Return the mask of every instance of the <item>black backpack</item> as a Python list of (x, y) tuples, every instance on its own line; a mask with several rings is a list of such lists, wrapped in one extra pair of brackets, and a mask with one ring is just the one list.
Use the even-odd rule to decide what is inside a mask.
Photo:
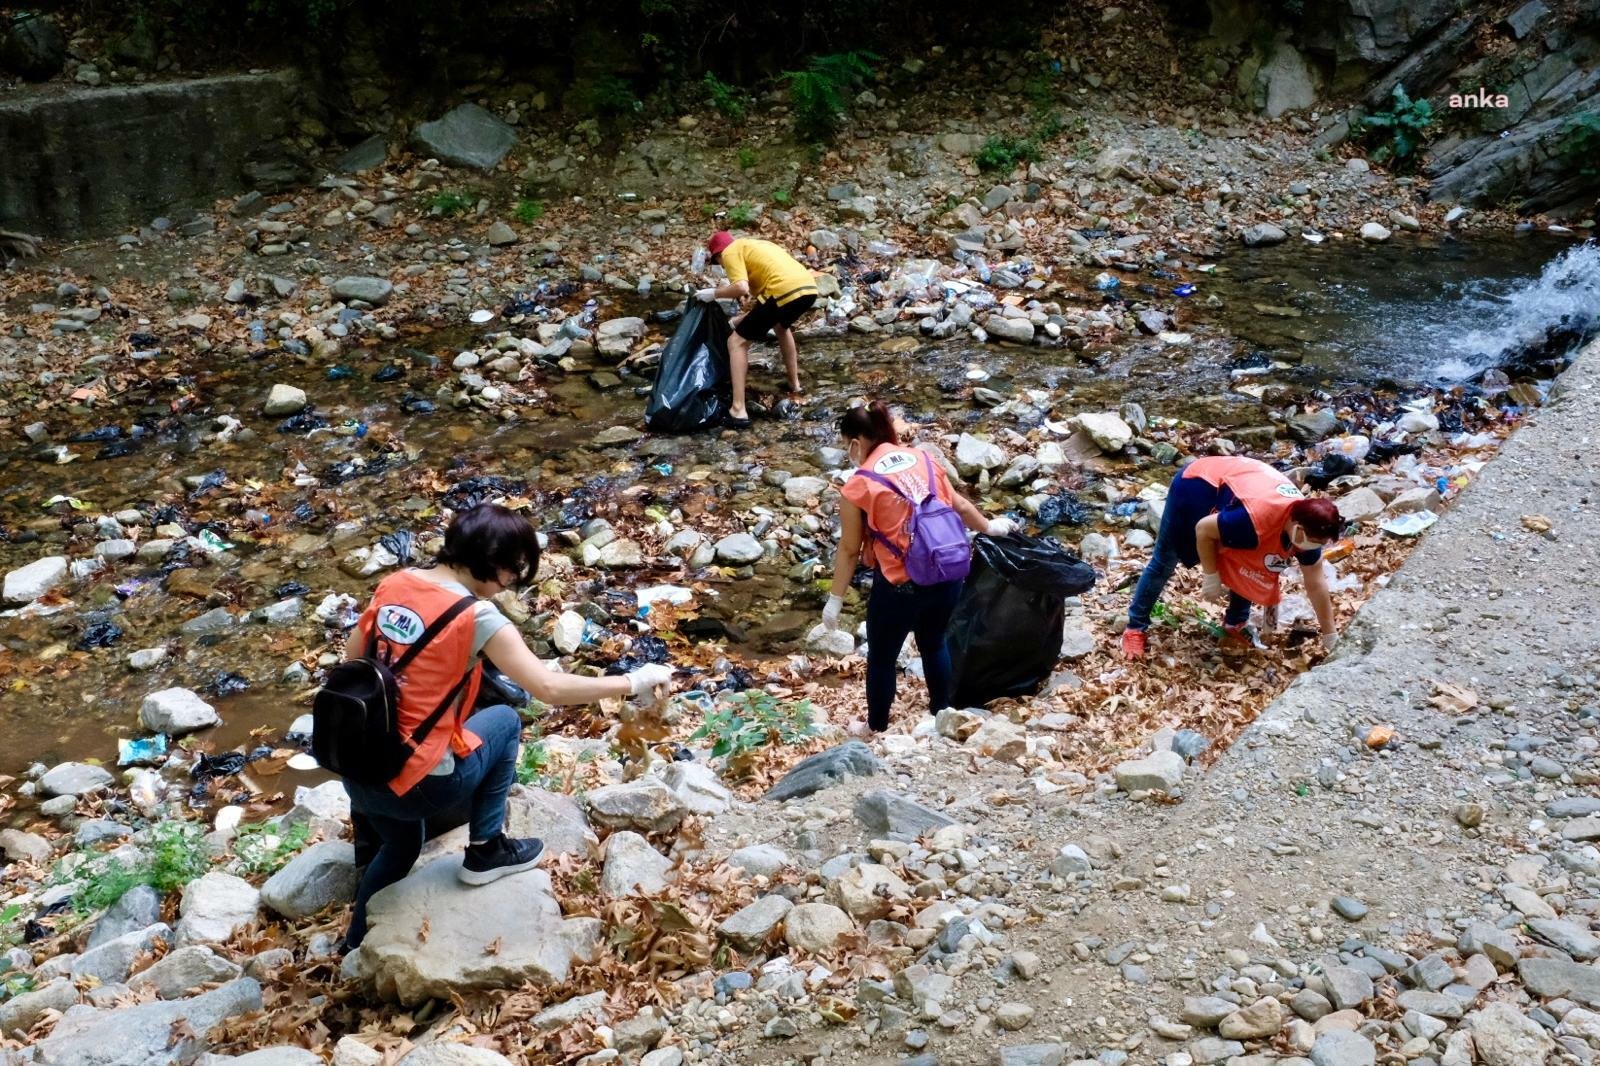
[(475, 597), (464, 596), (435, 619), (395, 662), (389, 664), (371, 654), (333, 666), (313, 702), (312, 754), (323, 768), (361, 785), (384, 785), (394, 779), (462, 692), (476, 668), (475, 662), (409, 738), (401, 733), (398, 719), (399, 705), (398, 675), (464, 611), (474, 607)]

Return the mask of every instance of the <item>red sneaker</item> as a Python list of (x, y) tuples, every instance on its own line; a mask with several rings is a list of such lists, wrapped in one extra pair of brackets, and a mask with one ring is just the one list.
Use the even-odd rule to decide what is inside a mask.
[(1141, 629), (1128, 628), (1123, 631), (1121, 639), (1122, 650), (1125, 657), (1131, 659), (1137, 659), (1145, 656), (1147, 643), (1146, 631)]

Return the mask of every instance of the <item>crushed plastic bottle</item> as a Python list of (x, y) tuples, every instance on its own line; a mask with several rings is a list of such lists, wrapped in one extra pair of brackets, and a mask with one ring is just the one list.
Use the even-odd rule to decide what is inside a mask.
[(1120, 278), (1107, 272), (1102, 272), (1095, 277), (1095, 287), (1098, 291), (1107, 292), (1114, 291), (1120, 288), (1121, 282)]
[(704, 272), (708, 256), (707, 250), (703, 247), (699, 247), (695, 251), (690, 264), (690, 270), (695, 273), (699, 273)]
[(1364, 435), (1350, 434), (1323, 442), (1320, 450), (1322, 455), (1342, 454), (1358, 462), (1366, 458), (1371, 449), (1371, 440)]
[(1173, 290), (1173, 294), (1181, 298), (1186, 298), (1194, 294), (1197, 288), (1193, 283), (1183, 283), (1176, 286)]
[(153, 765), (164, 759), (168, 751), (168, 737), (164, 734), (156, 734), (148, 737), (136, 738), (122, 738), (118, 740), (119, 755), (118, 766), (122, 767), (142, 765)]

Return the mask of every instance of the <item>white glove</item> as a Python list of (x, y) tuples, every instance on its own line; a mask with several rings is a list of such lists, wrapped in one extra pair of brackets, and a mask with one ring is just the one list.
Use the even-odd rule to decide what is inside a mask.
[(1204, 600), (1219, 601), (1225, 598), (1228, 591), (1224, 585), (1219, 573), (1212, 572), (1203, 574), (1201, 595)]
[(694, 295), (697, 300), (703, 303), (712, 303), (716, 298), (714, 288), (704, 288), (696, 291)]
[(1326, 651), (1332, 651), (1337, 641), (1339, 635), (1335, 632), (1326, 632), (1321, 635), (1321, 642), (1322, 648)]
[(1018, 531), (1018, 525), (1014, 520), (1004, 517), (989, 519), (986, 532), (989, 537), (1006, 537)]
[(629, 681), (632, 697), (641, 698), (660, 686), (670, 685), (673, 675), (672, 667), (662, 664), (648, 664), (632, 671), (625, 675)]
[(829, 630), (834, 630), (838, 628), (839, 619), (843, 604), (842, 598), (836, 595), (829, 595), (822, 612), (822, 624)]

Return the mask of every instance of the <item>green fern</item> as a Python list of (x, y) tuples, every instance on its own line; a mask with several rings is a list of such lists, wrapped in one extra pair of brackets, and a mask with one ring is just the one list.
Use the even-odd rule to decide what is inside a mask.
[(782, 77), (788, 84), (796, 133), (803, 141), (818, 142), (828, 141), (838, 132), (849, 109), (849, 95), (862, 87), (872, 77), (872, 65), (881, 58), (876, 54), (865, 50), (814, 56), (805, 70), (783, 72)]
[(1383, 164), (1392, 164), (1395, 170), (1406, 170), (1414, 167), (1420, 158), (1420, 152), (1436, 122), (1436, 117), (1432, 104), (1426, 99), (1412, 100), (1406, 92), (1403, 85), (1396, 85), (1393, 91), (1393, 107), (1388, 111), (1376, 113), (1361, 120), (1361, 125), (1368, 134), (1381, 142), (1372, 153), (1373, 161)]

